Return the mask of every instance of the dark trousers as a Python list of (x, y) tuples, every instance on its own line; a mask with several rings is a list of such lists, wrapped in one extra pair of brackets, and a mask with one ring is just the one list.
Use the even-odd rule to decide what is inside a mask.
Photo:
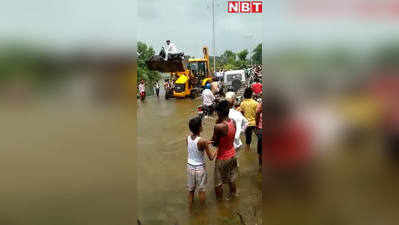
[(385, 134), (385, 142), (387, 151), (392, 160), (399, 161), (399, 132), (396, 132), (390, 131)]
[(257, 151), (259, 155), (262, 155), (262, 134), (263, 130), (261, 129), (257, 129), (256, 133), (257, 135), (258, 140), (257, 145)]
[(261, 168), (262, 164), (262, 136), (263, 130), (261, 129), (257, 129), (256, 133), (257, 135), (258, 140), (257, 145), (257, 151), (259, 156), (258, 161), (259, 161), (259, 165)]
[(248, 126), (245, 131), (246, 140), (246, 144), (249, 145), (251, 144), (252, 140), (252, 134), (256, 129), (256, 127), (254, 126)]
[(156, 95), (159, 96), (159, 93), (160, 89), (158, 88), (156, 88)]

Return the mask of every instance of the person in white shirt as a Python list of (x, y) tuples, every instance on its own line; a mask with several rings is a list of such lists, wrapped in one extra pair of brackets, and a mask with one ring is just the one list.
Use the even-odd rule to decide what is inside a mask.
[(169, 60), (168, 59), (168, 55), (171, 54), (177, 54), (181, 52), (177, 49), (176, 45), (169, 40), (167, 40), (166, 43), (167, 45), (163, 47), (165, 51), (165, 61)]
[(210, 89), (210, 84), (208, 83), (205, 87), (205, 88), (202, 93), (203, 105), (204, 111), (206, 116), (207, 115), (211, 115), (213, 112), (213, 106), (215, 98), (215, 97), (211, 90)]
[(155, 91), (158, 98), (159, 96), (160, 86), (158, 81), (157, 83), (156, 81), (155, 86)]
[(229, 118), (235, 121), (236, 127), (236, 131), (234, 141), (234, 147), (236, 151), (236, 155), (237, 161), (238, 162), (239, 151), (241, 146), (242, 146), (242, 142), (240, 138), (241, 134), (244, 133), (244, 132), (248, 125), (248, 120), (244, 117), (240, 111), (238, 111), (234, 108), (236, 96), (234, 92), (227, 92), (225, 96), (227, 96), (225, 98), (229, 103), (230, 110), (229, 113)]

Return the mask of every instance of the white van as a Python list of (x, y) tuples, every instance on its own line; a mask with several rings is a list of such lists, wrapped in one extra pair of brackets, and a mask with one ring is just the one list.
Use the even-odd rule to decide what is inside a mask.
[(224, 87), (228, 89), (231, 88), (235, 91), (236, 91), (241, 88), (242, 85), (245, 84), (245, 71), (243, 70), (233, 70), (229, 71), (225, 71), (224, 73), (223, 80)]

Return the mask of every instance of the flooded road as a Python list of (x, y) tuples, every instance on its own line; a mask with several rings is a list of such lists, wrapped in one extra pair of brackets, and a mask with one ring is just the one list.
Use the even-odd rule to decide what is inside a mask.
[(132, 140), (135, 136), (135, 121), (130, 114), (116, 105), (110, 106), (92, 107), (85, 104), (72, 103), (63, 105), (52, 102), (48, 103), (26, 105), (6, 104), (0, 104), (0, 124), (2, 124), (0, 148), (1, 155), (0, 162), (2, 169), (0, 173), (1, 180), (0, 197), (2, 204), (0, 208), (0, 224), (5, 225), (39, 224), (44, 225), (54, 225), (89, 224), (104, 225), (113, 224), (117, 225), (132, 224), (135, 218), (136, 182), (132, 177), (136, 174), (132, 147)]
[[(174, 224), (207, 224), (240, 224), (240, 219), (237, 212), (242, 215), (247, 224), (261, 224), (261, 201), (262, 197), (261, 188), (262, 180), (258, 168), (256, 145), (257, 140), (254, 135), (251, 152), (241, 152), (239, 160), (239, 177), (237, 182), (239, 197), (234, 200), (218, 203), (215, 198), (213, 176), (214, 162), (207, 161), (208, 181), (206, 207), (203, 209), (199, 207), (198, 197), (196, 194), (192, 212), (188, 210), (186, 183), (187, 183), (186, 170), (187, 150), (185, 140), (189, 133), (188, 120), (197, 115), (196, 107), (201, 104), (201, 99), (175, 99), (165, 100), (161, 92), (160, 97), (148, 97), (144, 103), (138, 102), (137, 120), (138, 131), (137, 135), (138, 149), (137, 167), (138, 171), (138, 217), (143, 224), (158, 224), (163, 225)], [(211, 138), (215, 118), (204, 119), (202, 137)]]

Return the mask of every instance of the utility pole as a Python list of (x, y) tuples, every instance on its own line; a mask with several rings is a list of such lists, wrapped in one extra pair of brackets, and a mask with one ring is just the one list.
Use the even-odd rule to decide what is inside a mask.
[(213, 0), (212, 7), (212, 21), (213, 27), (212, 25), (213, 31), (213, 51), (214, 61), (213, 59), (214, 63), (214, 71), (213, 71), (215, 74), (216, 70), (216, 54), (215, 47), (216, 49), (215, 40), (215, 0)]
[[(256, 38), (254, 34), (249, 34), (251, 35), (247, 35), (243, 37), (248, 38), (250, 44), (251, 42), (252, 44), (252, 40), (254, 40), (255, 42), (253, 43), (257, 43), (256, 42)], [(253, 49), (250, 47), (249, 48), (249, 55), (250, 63), (251, 67), (253, 65), (252, 61), (253, 51), (255, 50), (255, 46)]]

